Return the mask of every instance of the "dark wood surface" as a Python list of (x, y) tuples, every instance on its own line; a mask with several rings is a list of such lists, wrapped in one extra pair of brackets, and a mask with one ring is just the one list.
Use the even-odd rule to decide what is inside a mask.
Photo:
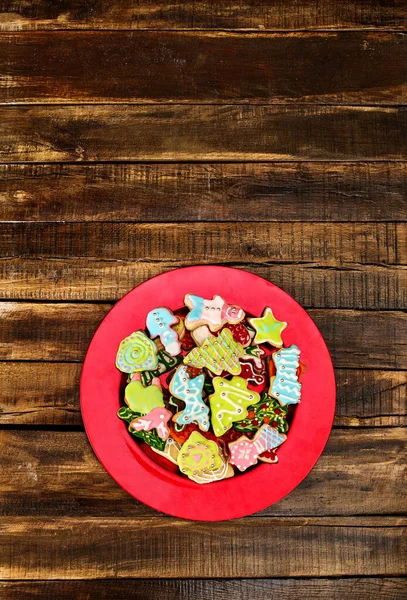
[[(174, 1), (134, 0), (0, 0), (0, 464), (0, 600), (137, 598), (310, 600), (403, 600), (407, 595), (406, 572), (407, 282), (407, 216), (406, 6), (404, 0), (303, 0)], [(208, 524), (183, 521), (162, 515), (131, 498), (107, 475), (90, 448), (81, 421), (78, 387), (82, 360), (95, 329), (116, 300), (139, 283), (159, 273), (190, 264), (223, 264), (247, 269), (283, 287), (305, 307), (324, 335), (337, 373), (338, 399), (333, 431), (321, 459), (303, 483), (287, 497), (257, 515), (231, 522)]]

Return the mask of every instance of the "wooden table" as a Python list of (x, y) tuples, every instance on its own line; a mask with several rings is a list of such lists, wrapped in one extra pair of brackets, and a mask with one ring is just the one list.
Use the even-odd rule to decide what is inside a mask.
[[(406, 282), (406, 91), (406, 6), (402, 0), (303, 0), (238, 1), (72, 0), (3, 0), (0, 4), (0, 53), (3, 65), (0, 77), (0, 210), (1, 250), (0, 303), (1, 505), (0, 597), (6, 599), (159, 599), (352, 600), (405, 598), (405, 449), (407, 357)], [(78, 384), (83, 357), (94, 330), (115, 301), (134, 286), (156, 274), (183, 265), (208, 263), (238, 266), (265, 277), (288, 291), (307, 309), (325, 336), (336, 368), (338, 399), (335, 425), (324, 454), (308, 478), (284, 500), (255, 516), (231, 522), (205, 524), (172, 519), (138, 503), (118, 487), (95, 458), (83, 429), (79, 407)]]

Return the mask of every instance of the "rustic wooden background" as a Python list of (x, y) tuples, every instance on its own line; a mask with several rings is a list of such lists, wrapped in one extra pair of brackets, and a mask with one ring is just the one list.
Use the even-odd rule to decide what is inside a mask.
[[(405, 450), (407, 358), (406, 223), (407, 162), (406, 75), (406, 0), (216, 0), (160, 2), (153, 0), (0, 0), (0, 233), (0, 390), (1, 480), (0, 591), (1, 599), (168, 599), (342, 600), (405, 599)], [(237, 265), (269, 279), (289, 292), (310, 312), (326, 338), (337, 371), (338, 401), (334, 429), (322, 458), (307, 479), (290, 496), (254, 517), (217, 524), (200, 524), (166, 517), (132, 499), (105, 473), (88, 444), (81, 421), (78, 392), (81, 363), (95, 328), (115, 301), (138, 283), (164, 270), (197, 263)]]

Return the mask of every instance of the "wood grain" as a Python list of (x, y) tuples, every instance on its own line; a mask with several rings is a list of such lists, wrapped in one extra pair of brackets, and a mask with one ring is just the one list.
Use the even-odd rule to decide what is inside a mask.
[(3, 259), (0, 265), (0, 297), (4, 299), (71, 300), (117, 300), (136, 285), (166, 270), (198, 263), (213, 263), (240, 266), (277, 284), (293, 295), (299, 303), (306, 307), (368, 309), (403, 309), (407, 307), (407, 228), (405, 223), (240, 223), (238, 227), (232, 223), (144, 224), (114, 223), (26, 223), (0, 224), (1, 251)]
[(4, 163), (16, 162), (139, 161), (206, 161), (217, 160), (240, 161), (347, 160), (354, 161), (377, 160), (402, 160), (406, 158), (407, 136), (407, 112), (404, 108), (386, 107), (320, 106), (285, 106), (141, 105), (128, 105), (125, 110), (119, 105), (79, 106), (6, 106), (0, 107), (0, 119), (2, 123), (0, 134), (0, 161)]
[[(68, 362), (82, 361), (91, 338), (102, 319), (111, 307), (111, 304), (103, 303), (98, 304), (84, 303), (71, 304), (67, 303), (33, 303), (1, 302), (0, 307), (0, 360), (14, 361), (18, 360)], [(365, 368), (398, 370), (407, 369), (407, 314), (400, 311), (368, 311), (321, 309), (309, 309), (308, 313), (316, 323), (322, 333), (329, 348), (336, 367)]]
[(0, 76), (0, 103), (34, 103), (39, 102), (71, 104), (97, 102), (207, 102), (216, 104), (246, 101), (264, 103), (292, 102), (342, 104), (405, 104), (407, 99), (403, 91), (405, 80), (403, 67), (407, 60), (407, 37), (400, 33), (357, 32), (269, 34), (174, 32), (33, 32), (0, 33), (0, 56), (6, 57), (6, 67)]
[(330, 600), (338, 598), (345, 600), (405, 600), (407, 588), (405, 579), (392, 577), (370, 578), (359, 577), (343, 579), (312, 578), (308, 579), (286, 579), (190, 580), (137, 580), (129, 579), (113, 580), (35, 581), (16, 581), (0, 582), (0, 600), (29, 600), (38, 598), (42, 600), (70, 600), (74, 598), (82, 600), (127, 600), (131, 598), (135, 600), (188, 600), (196, 599), (215, 600), (240, 600), (244, 598), (254, 598), (258, 600), (304, 600)]
[(383, 221), (404, 221), (407, 213), (407, 163), (381, 162), (374, 163), (279, 162), (275, 163), (139, 164), (20, 164), (0, 165), (0, 221), (131, 221), (146, 222), (179, 221)]
[(400, 518), (293, 518), (289, 519), (255, 518), (229, 522), (207, 524), (164, 518), (135, 518), (129, 516), (121, 518), (82, 519), (27, 517), (1, 518), (0, 556), (3, 579), (74, 579), (135, 577), (140, 578), (157, 577), (157, 560), (160, 560), (160, 577), (166, 578), (192, 577), (210, 578), (223, 577), (281, 577), (363, 575), (401, 575), (404, 571), (403, 553), (407, 550), (405, 521)]
[[(3, 469), (0, 490), (0, 515), (30, 516), (61, 515), (78, 518), (84, 516), (130, 516), (157, 515), (155, 511), (136, 501), (112, 480), (97, 459), (88, 443), (85, 432), (67, 431), (6, 430), (0, 432)], [(294, 491), (279, 502), (262, 511), (262, 515), (298, 516), (369, 515), (403, 514), (407, 507), (404, 487), (407, 453), (407, 433), (405, 428), (361, 428), (355, 434), (354, 430), (347, 428), (332, 431), (324, 453), (310, 474)]]
[[(82, 365), (71, 363), (20, 363), (5, 362), (0, 364), (0, 425), (33, 425), (82, 426), (79, 402), (79, 379)], [(360, 427), (407, 426), (407, 372), (348, 369), (336, 369), (337, 395), (335, 426)]]
[(1, 30), (88, 29), (243, 29), (271, 30), (308, 29), (326, 29), (381, 28), (385, 29), (406, 28), (406, 18), (403, 0), (388, 0), (384, 3), (379, 0), (353, 0), (345, 2), (338, 0), (320, 0), (317, 5), (311, 0), (303, 0), (299, 3), (295, 0), (236, 0), (232, 2), (224, 0), (210, 1), (176, 0), (169, 3), (163, 3), (156, 0), (140, 0), (136, 3), (132, 0), (95, 0), (91, 2), (80, 0), (64, 0), (64, 2), (50, 2), (46, 0), (2, 0), (0, 4)]
[(3, 259), (0, 263), (0, 298), (10, 300), (105, 301), (117, 300), (136, 285), (158, 274), (183, 265), (209, 262), (239, 267), (270, 280), (287, 291), (304, 307), (363, 309), (405, 309), (407, 301), (407, 268), (403, 266), (345, 264), (338, 266), (327, 265), (322, 261), (299, 264), (259, 264), (200, 258), (191, 256), (190, 260), (180, 259), (178, 265), (173, 262), (149, 262), (127, 259), (104, 260), (44, 258)]

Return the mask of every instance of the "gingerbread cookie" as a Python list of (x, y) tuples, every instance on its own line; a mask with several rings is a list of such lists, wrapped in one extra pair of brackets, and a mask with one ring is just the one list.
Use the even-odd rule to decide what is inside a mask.
[(199, 368), (205, 367), (215, 374), (219, 375), (224, 371), (237, 376), (241, 370), (239, 359), (244, 354), (244, 350), (242, 346), (234, 341), (232, 334), (228, 329), (223, 329), (218, 337), (214, 336), (209, 338), (201, 347), (193, 349), (184, 359), (184, 363)]
[(299, 364), (300, 351), (296, 345), (291, 345), (290, 347), (281, 349), (273, 354), (272, 356), (276, 369), (276, 376), (270, 378), (270, 386), (269, 391), (270, 395), (276, 398), (282, 406), (289, 404), (296, 404), (300, 402), (301, 394), (301, 384), (298, 380), (297, 371)]
[(266, 307), (263, 312), (262, 317), (257, 318), (255, 317), (247, 319), (256, 332), (254, 340), (254, 344), (270, 343), (272, 346), (281, 347), (283, 343), (281, 336), (282, 331), (287, 327), (287, 323), (278, 321), (274, 316), (271, 308)]
[(203, 400), (202, 395), (205, 378), (203, 374), (199, 375), (194, 378), (189, 378), (186, 365), (181, 365), (175, 372), (169, 387), (171, 394), (185, 403), (185, 409), (174, 416), (174, 421), (180, 425), (184, 425), (196, 422), (202, 431), (207, 431), (210, 425), (209, 416), (209, 409)]
[(226, 323), (235, 324), (243, 320), (245, 313), (240, 307), (233, 305), (228, 305), (221, 296), (215, 295), (212, 300), (207, 300), (201, 297), (191, 294), (187, 294), (184, 300), (185, 304), (190, 310), (185, 319), (185, 325), (188, 330), (193, 330), (202, 325), (207, 325), (213, 333), (222, 328)]
[(162, 389), (160, 380), (157, 378), (153, 380), (151, 386), (144, 387), (141, 381), (141, 377), (139, 373), (133, 375), (131, 382), (125, 387), (125, 402), (130, 409), (142, 415), (145, 415), (157, 407), (164, 408), (164, 403)]
[(194, 481), (201, 484), (207, 483), (223, 479), (234, 475), (233, 469), (225, 460), (221, 454), (219, 446), (213, 441), (211, 441), (204, 437), (198, 432), (193, 432), (180, 449), (177, 460), (180, 471)]
[(283, 443), (286, 439), (285, 435), (280, 433), (275, 429), (266, 424), (259, 429), (253, 440), (243, 436), (236, 441), (229, 443), (230, 455), (230, 463), (236, 466), (240, 471), (244, 471), (257, 463), (260, 455), (269, 450), (273, 450)]
[(157, 433), (162, 440), (167, 440), (169, 433), (169, 429), (167, 425), (168, 421), (172, 417), (172, 413), (165, 408), (161, 407), (153, 408), (147, 415), (138, 417), (130, 423), (131, 427), (136, 431), (151, 431), (152, 429), (156, 429)]
[(175, 356), (181, 352), (181, 345), (176, 331), (170, 326), (178, 324), (179, 320), (168, 308), (160, 307), (153, 310), (148, 313), (146, 322), (147, 328), (152, 338), (159, 337), (165, 349), (170, 355)]
[(259, 394), (247, 388), (247, 384), (246, 380), (240, 377), (233, 377), (230, 381), (222, 377), (214, 377), (213, 382), (215, 391), (209, 398), (211, 410), (211, 422), (214, 433), (219, 437), (231, 428), (234, 422), (243, 420), (247, 415), (247, 407), (261, 400)]
[(144, 371), (150, 371), (155, 369), (158, 365), (157, 350), (153, 341), (149, 339), (143, 331), (136, 331), (124, 339), (120, 344), (116, 359), (116, 367), (121, 371), (128, 374)]

